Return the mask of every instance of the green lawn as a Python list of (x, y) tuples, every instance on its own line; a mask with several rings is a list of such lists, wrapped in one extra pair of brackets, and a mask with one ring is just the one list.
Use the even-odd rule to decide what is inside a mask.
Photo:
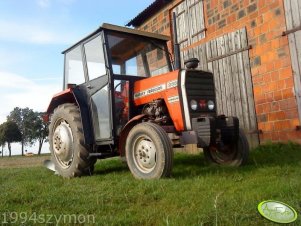
[[(282, 201), (294, 207), (297, 212), (301, 214), (301, 145), (292, 144), (271, 144), (260, 147), (252, 151), (249, 162), (246, 166), (235, 168), (211, 166), (204, 163), (203, 155), (196, 155), (176, 154), (172, 178), (150, 181), (137, 180), (133, 178), (126, 166), (116, 158), (97, 162), (95, 173), (92, 177), (86, 177), (71, 179), (64, 179), (55, 175), (43, 167), (37, 167), (14, 169), (0, 169), (0, 226), (5, 219), (14, 221), (17, 216), (19, 226), (23, 218), (27, 225), (31, 225), (35, 222), (39, 222), (37, 216), (42, 222), (42, 217), (51, 219), (53, 224), (55, 218), (65, 215), (82, 216), (77, 222), (89, 221), (90, 223), (94, 220), (99, 225), (225, 225), (233, 226), (252, 225), (277, 225), (261, 217), (257, 211), (257, 206), (261, 201), (271, 199)], [(301, 216), (297, 220), (293, 225), (301, 225)], [(66, 217), (65, 221), (61, 220), (59, 225), (67, 224)]]

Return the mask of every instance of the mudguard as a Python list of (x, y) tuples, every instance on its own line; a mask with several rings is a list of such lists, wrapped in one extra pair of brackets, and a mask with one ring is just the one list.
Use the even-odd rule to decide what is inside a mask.
[(118, 149), (120, 153), (120, 156), (125, 156), (125, 146), (127, 137), (131, 129), (136, 125), (141, 122), (144, 117), (146, 117), (145, 113), (134, 117), (129, 121), (127, 123), (123, 128), (120, 134), (119, 139), (119, 147)]
[(55, 95), (52, 99), (47, 110), (46, 114), (44, 117), (45, 122), (50, 120), (50, 116), (53, 112), (55, 108), (56, 108), (60, 105), (67, 103), (73, 103), (78, 106), (80, 111), (82, 124), (83, 125), (85, 142), (86, 145), (90, 145), (94, 144), (94, 138), (90, 115), (89, 112), (89, 108), (85, 99), (84, 95), (79, 88), (80, 87), (77, 87), (73, 88), (69, 88)]

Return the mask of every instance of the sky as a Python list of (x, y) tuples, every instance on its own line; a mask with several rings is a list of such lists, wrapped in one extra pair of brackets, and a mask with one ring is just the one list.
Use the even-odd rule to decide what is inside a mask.
[(103, 23), (110, 23), (123, 26), (140, 12), (153, 2), (153, 0), (114, 0), (109, 1), (97, 0), (0, 0), (0, 109), (0, 123), (5, 122), (7, 116), (15, 107), (19, 107), (23, 108), (28, 107), (36, 111), (45, 111), (53, 95), (62, 90), (63, 72), (63, 56), (61, 52), (66, 49), (79, 40), (95, 30)]

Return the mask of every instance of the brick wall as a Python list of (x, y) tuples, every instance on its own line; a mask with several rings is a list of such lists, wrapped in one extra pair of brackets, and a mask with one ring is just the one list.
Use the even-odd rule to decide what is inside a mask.
[[(294, 95), (294, 82), (287, 36), (282, 36), (282, 32), (286, 30), (284, 6), (283, 0), (204, 0), (204, 10), (206, 29), (206, 38), (195, 43), (187, 48), (192, 48), (227, 33), (234, 31), (243, 27), (247, 27), (248, 40), (252, 48), (249, 52), (250, 57), (254, 97), (256, 109), (258, 127), (263, 133), (259, 135), (262, 142), (269, 140), (276, 141), (282, 141), (293, 140), (301, 143), (301, 131), (296, 131), (296, 126), (300, 125), (298, 114), (296, 99)], [(144, 30), (169, 35), (171, 34), (170, 20), (171, 16), (171, 10), (181, 1), (175, 0), (164, 8), (138, 28)], [(168, 47), (171, 49), (171, 42)]]

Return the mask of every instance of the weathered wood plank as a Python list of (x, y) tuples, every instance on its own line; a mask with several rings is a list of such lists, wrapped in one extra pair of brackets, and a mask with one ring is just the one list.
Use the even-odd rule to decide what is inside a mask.
[[(257, 131), (257, 120), (255, 110), (254, 98), (253, 91), (253, 86), (251, 72), (249, 57), (249, 54), (247, 50), (242, 53), (243, 57), (243, 63), (245, 71), (246, 92), (247, 97), (247, 101), (249, 113), (249, 124), (250, 122), (249, 132), (252, 131)], [(259, 139), (258, 134), (247, 134), (249, 142), (251, 147), (256, 147), (259, 143)], [(241, 41), (247, 45), (247, 34), (245, 29), (241, 29), (240, 32)]]
[[(235, 72), (232, 70), (234, 69), (232, 66), (232, 57), (230, 56), (226, 58), (228, 59), (229, 76), (229, 79), (231, 86), (229, 90), (230, 90), (230, 96), (232, 103), (231, 102), (232, 115), (237, 116), (236, 103), (236, 88), (234, 83), (235, 81)], [(228, 39), (228, 44), (229, 52), (231, 52), (232, 51), (233, 43), (232, 37), (230, 32), (228, 35), (227, 33)]]
[[(213, 62), (213, 69), (215, 84), (216, 97), (217, 107), (217, 112), (218, 114), (222, 114), (223, 107), (222, 106), (222, 93), (220, 76), (219, 69), (219, 65), (218, 61), (214, 61), (216, 62)], [(217, 56), (218, 52), (217, 51), (217, 44), (216, 40), (212, 40), (210, 43), (212, 52), (211, 53), (212, 56)]]
[[(227, 103), (227, 109), (228, 115), (234, 115), (235, 111), (234, 110), (234, 102), (232, 96), (232, 91), (233, 89), (231, 76), (230, 59), (231, 58), (227, 57), (223, 59), (224, 66), (223, 64), (224, 69), (225, 81), (225, 88), (226, 94), (225, 92)], [(230, 52), (229, 48), (229, 44), (228, 35), (224, 35), (223, 38), (223, 47), (225, 52), (224, 53)]]
[(286, 19), (287, 30), (289, 30), (293, 29), (292, 12), (291, 5), (291, 1), (289, 0), (285, 0), (284, 3), (285, 7), (285, 11)]
[(292, 62), (292, 66), (294, 79), (294, 84), (295, 94), (297, 102), (298, 109), (299, 113), (299, 118), (301, 122), (301, 42), (300, 44), (301, 36), (301, 31), (299, 31), (294, 34), (290, 34), (289, 37), (289, 43), (291, 55)]
[(300, 25), (301, 23), (299, 22), (301, 22), (299, 13), (299, 9), (298, 0), (293, 0), (291, 1), (292, 17), (292, 25), (293, 27), (291, 28), (294, 28)]
[[(222, 114), (228, 115), (227, 103), (226, 88), (225, 84), (226, 82), (226, 77), (224, 71), (224, 66), (225, 64), (223, 59), (220, 59), (219, 61), (218, 59), (220, 77), (221, 91), (222, 103), (221, 101), (222, 107)], [(218, 39), (217, 37), (217, 49), (218, 55), (223, 55), (224, 51), (225, 53), (223, 46), (223, 37), (219, 37)]]
[[(293, 32), (288, 35), (291, 58), (294, 80), (294, 89), (297, 102), (297, 106), (299, 114), (299, 119), (301, 122), (301, 42), (300, 44), (301, 36), (301, 31), (295, 31), (297, 32)], [(285, 0), (284, 3), (285, 7), (285, 11), (287, 30), (291, 30), (301, 25), (301, 2), (297, 0)]]
[[(296, 0), (298, 3), (298, 8), (300, 19), (301, 17), (301, 1), (300, 0)], [(300, 24), (301, 26), (301, 22), (300, 20)]]
[[(247, 96), (248, 108), (249, 108), (250, 128), (252, 130), (257, 130), (257, 122), (256, 118), (254, 101), (253, 90), (253, 86), (250, 68), (249, 58), (249, 54), (247, 50), (242, 53), (243, 57), (243, 63), (245, 70), (245, 76)], [(247, 44), (247, 37), (246, 30), (244, 29), (242, 30), (240, 30), (240, 36), (243, 44), (244, 42), (246, 46)]]
[[(243, 55), (241, 52), (237, 54), (238, 69), (239, 79), (239, 85), (241, 93), (241, 103), (243, 116), (244, 126), (245, 126), (244, 129), (246, 130), (250, 130), (249, 109), (248, 110), (247, 95), (245, 78), (245, 74), (243, 62)], [(237, 35), (236, 43), (238, 48), (242, 48), (242, 44), (240, 36), (240, 30), (236, 31)]]
[[(299, 69), (299, 77), (300, 81), (299, 82), (301, 83), (301, 31), (299, 31), (295, 33), (295, 42), (297, 46), (297, 58)], [(301, 88), (299, 90), (301, 93)], [(301, 84), (299, 85), (301, 86)]]
[(204, 25), (204, 19), (203, 2), (199, 0), (188, 0), (187, 5), (188, 3), (188, 15), (189, 19), (188, 21), (190, 25), (189, 27), (190, 29), (190, 42), (191, 44), (203, 38), (205, 33), (204, 30), (205, 26)]
[(212, 53), (211, 46), (210, 42), (206, 42), (208, 43), (205, 43), (206, 56), (207, 66), (208, 64), (208, 70), (211, 72), (213, 72), (213, 64), (212, 62), (208, 62), (207, 60), (211, 58), (212, 57)]
[(239, 30), (241, 41), (241, 47), (244, 48), (248, 46), (248, 41), (247, 37), (246, 28), (243, 28)]
[(201, 62), (200, 62), (202, 69), (207, 71), (208, 69), (207, 56), (206, 45), (204, 44), (202, 45), (200, 45), (199, 48), (199, 53), (201, 57)]
[[(242, 110), (241, 105), (241, 94), (239, 80), (238, 65), (237, 60), (237, 56), (235, 55), (233, 55), (229, 58), (231, 58), (231, 69), (233, 77), (233, 84), (235, 88), (234, 87), (234, 91), (235, 112), (235, 116), (237, 116), (239, 118), (240, 122), (240, 127), (244, 128), (245, 126), (243, 118)], [(237, 33), (233, 32), (229, 35), (231, 35), (231, 39), (232, 43), (231, 42), (232, 48), (230, 49), (235, 50), (236, 46)]]
[(186, 9), (187, 9), (186, 1), (185, 1), (180, 4), (173, 10), (176, 14), (177, 21), (177, 33), (178, 41), (180, 44), (180, 48), (182, 49), (188, 46), (188, 31), (186, 23), (187, 15)]
[[(236, 94), (235, 87), (235, 68), (231, 65), (234, 63), (233, 60), (232, 56), (229, 56), (228, 59), (230, 75), (229, 77), (231, 85), (231, 90), (230, 88), (231, 93), (232, 109), (232, 115), (237, 116), (236, 103), (236, 97), (235, 92)], [(233, 52), (233, 40), (232, 36), (233, 32), (227, 34), (228, 38), (228, 50), (229, 52)]]

